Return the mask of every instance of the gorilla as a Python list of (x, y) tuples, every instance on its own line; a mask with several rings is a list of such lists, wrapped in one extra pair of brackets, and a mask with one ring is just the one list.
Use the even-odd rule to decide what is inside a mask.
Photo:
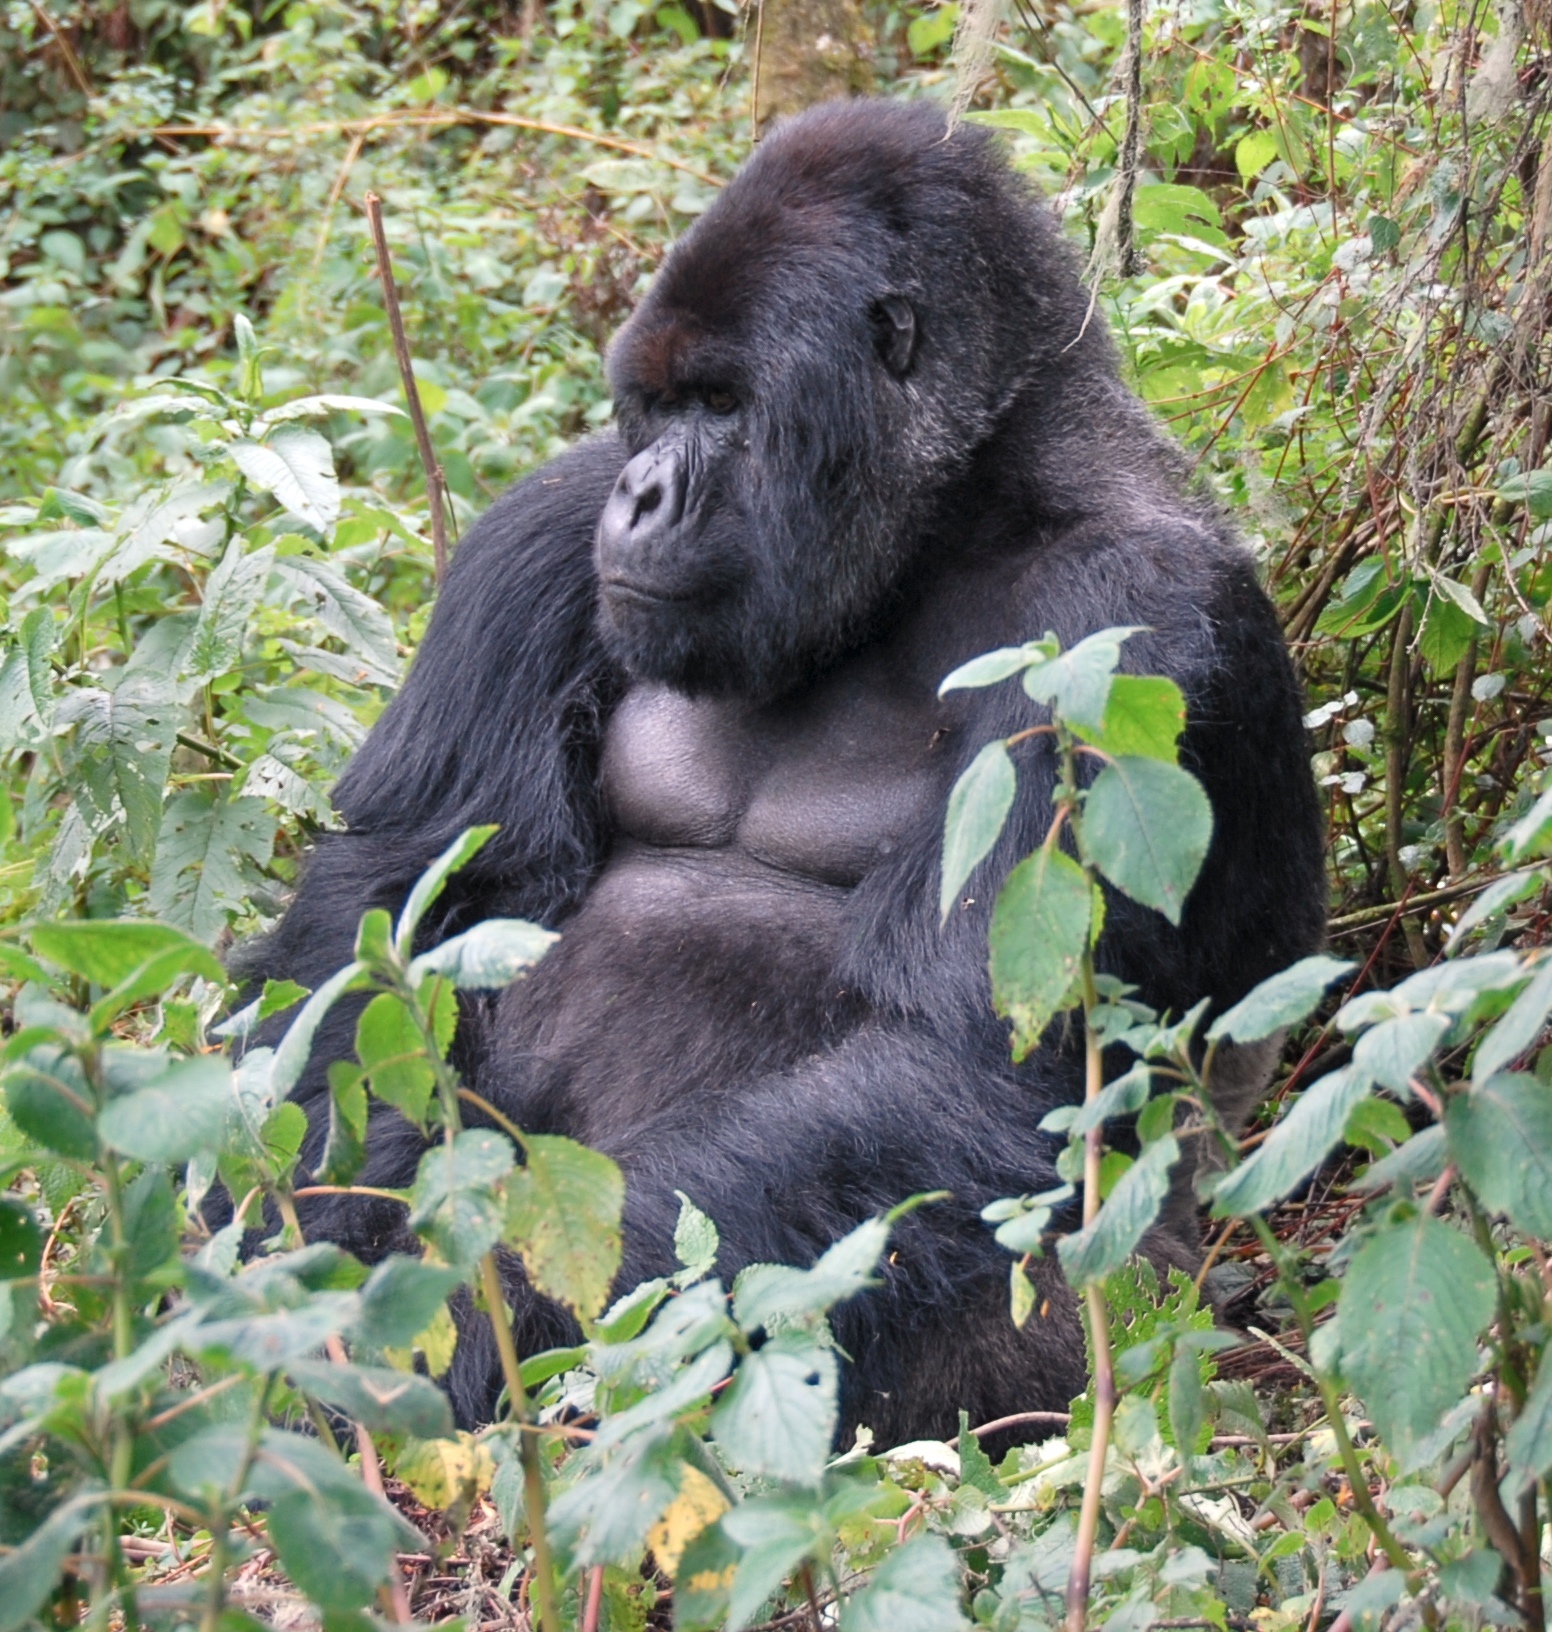
[[(348, 961), (361, 912), (399, 906), (422, 868), (471, 823), (501, 830), (454, 881), (422, 933), (427, 946), (487, 916), (523, 916), (560, 930), (560, 942), (528, 980), (465, 1007), (456, 1060), (469, 1083), (527, 1131), (568, 1134), (615, 1157), (628, 1183), (621, 1290), (671, 1269), (680, 1191), (718, 1224), (724, 1278), (756, 1260), (806, 1264), (848, 1229), (918, 1191), (950, 1193), (900, 1223), (880, 1284), (835, 1312), (844, 1369), (841, 1434), (867, 1423), (882, 1444), (952, 1432), (959, 1407), (975, 1420), (1066, 1404), (1085, 1378), (1077, 1307), (1051, 1258), (1034, 1265), (1041, 1311), (1019, 1332), (1008, 1315), (1008, 1259), (977, 1214), (991, 1199), (1051, 1188), (1060, 1141), (1038, 1128), (1052, 1106), (1082, 1097), (1081, 1060), (1059, 1035), (1017, 1067), (990, 1001), (986, 933), (996, 886), (1045, 835), (1056, 768), (1046, 737), (1022, 745), (1018, 799), (1000, 844), (940, 929), (938, 859), (949, 789), (979, 748), (1042, 717), (1017, 685), (937, 696), (940, 679), (972, 655), (1053, 632), (1067, 645), (1106, 625), (1143, 626), (1124, 651), (1128, 669), (1172, 676), (1189, 699), (1183, 760), (1205, 784), (1216, 818), (1211, 850), (1179, 927), (1118, 896), (1111, 901), (1099, 958), (1160, 1011), (1227, 1004), (1316, 945), (1323, 929), (1322, 841), (1295, 680), (1272, 608), (1222, 519), (1184, 489), (1180, 460), (1127, 387), (1054, 222), (984, 130), (953, 126), (931, 105), (859, 101), (825, 105), (777, 128), (672, 253), (608, 354), (617, 420), (500, 497), (460, 545), (412, 672), (338, 784), (342, 831), (321, 837), (280, 926), (250, 952), (248, 974), (318, 984)], [(414, 1246), (396, 1204), (331, 1196), (313, 1200), (303, 1222), (369, 1259)], [(469, 1321), (447, 1383), (462, 1422), (488, 1421), (501, 1379), (484, 1321)], [(354, 1015), (344, 1007), (322, 1031), (297, 1094), (313, 1124), (303, 1159), (316, 1161), (327, 1118), (326, 1065), (350, 1054)], [(422, 1146), (409, 1123), (376, 1106), (364, 1183), (408, 1184)], [(528, 1288), (515, 1261), (505, 1271), (521, 1351), (576, 1340), (569, 1315)], [(1181, 1205), (1147, 1245), (1157, 1261), (1190, 1262), (1188, 1174)], [(1243, 1054), (1227, 1096), (1248, 1105), (1270, 1069), (1266, 1052)]]

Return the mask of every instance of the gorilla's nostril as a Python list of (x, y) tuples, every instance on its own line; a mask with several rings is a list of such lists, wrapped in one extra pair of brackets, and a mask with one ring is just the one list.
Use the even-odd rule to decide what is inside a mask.
[(655, 483), (636, 495), (631, 521), (632, 529), (640, 525), (644, 519), (651, 516), (660, 508), (663, 498), (663, 490), (660, 484)]

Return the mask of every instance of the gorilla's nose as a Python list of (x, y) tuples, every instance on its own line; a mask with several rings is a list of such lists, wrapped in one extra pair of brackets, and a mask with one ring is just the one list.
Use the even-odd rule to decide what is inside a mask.
[(687, 487), (686, 465), (680, 450), (655, 444), (627, 462), (601, 515), (598, 537), (601, 565), (607, 578), (612, 567), (624, 568), (651, 556), (653, 546), (662, 542), (680, 522), (685, 510)]

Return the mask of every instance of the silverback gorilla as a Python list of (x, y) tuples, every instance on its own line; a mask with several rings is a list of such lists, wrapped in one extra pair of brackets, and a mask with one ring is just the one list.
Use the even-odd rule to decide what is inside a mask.
[[(1054, 770), (1042, 737), (1022, 747), (1019, 802), (998, 849), (944, 929), (937, 924), (938, 856), (948, 790), (977, 749), (1038, 717), (1015, 685), (936, 697), (940, 679), (973, 654), (1054, 631), (1067, 644), (1105, 625), (1144, 626), (1125, 648), (1127, 668), (1173, 676), (1190, 700), (1183, 759), (1205, 783), (1216, 815), (1212, 849), (1179, 928), (1119, 897), (1111, 901), (1101, 960), (1161, 1010), (1228, 1002), (1316, 945), (1323, 924), (1320, 826), (1292, 673), (1271, 607), (1211, 507), (1183, 495), (1178, 460), (1127, 388), (1054, 224), (982, 130), (948, 126), (934, 107), (859, 101), (826, 105), (777, 129), (670, 256), (608, 358), (618, 419), (494, 503), (459, 549), (412, 673), (337, 787), (344, 831), (321, 838), (282, 925), (250, 952), (248, 973), (317, 984), (348, 961), (361, 912), (400, 904), (418, 873), (467, 825), (499, 822), (500, 832), (442, 898), (428, 943), (488, 916), (526, 916), (562, 931), (559, 945), (527, 981), (466, 1010), (457, 1063), (474, 1086), (526, 1130), (569, 1134), (613, 1155), (628, 1179), (622, 1288), (669, 1269), (681, 1190), (720, 1226), (724, 1277), (755, 1260), (806, 1264), (844, 1231), (917, 1191), (952, 1194), (901, 1223), (881, 1285), (837, 1311), (844, 1433), (866, 1422), (884, 1443), (950, 1431), (961, 1406), (976, 1420), (1066, 1403), (1084, 1377), (1076, 1308), (1050, 1258), (1035, 1266), (1048, 1307), (1018, 1333), (1007, 1312), (1007, 1258), (977, 1214), (990, 1199), (1051, 1188), (1058, 1145), (1037, 1126), (1051, 1106), (1082, 1094), (1078, 1063), (1056, 1039), (1016, 1068), (988, 996), (986, 927), (997, 881), (1045, 835)], [(304, 1221), (368, 1258), (410, 1245), (396, 1204), (322, 1198)], [(464, 1423), (488, 1419), (501, 1379), (483, 1320), (461, 1342), (448, 1386)], [(412, 1127), (387, 1110), (372, 1123), (366, 1184), (407, 1184), (421, 1148)], [(575, 1340), (567, 1314), (529, 1291), (514, 1263), (507, 1281), (523, 1351)], [(354, 1015), (346, 1008), (325, 1028), (298, 1093), (321, 1141), (327, 1061), (350, 1054)], [(1154, 1255), (1186, 1261), (1191, 1248), (1162, 1231)]]

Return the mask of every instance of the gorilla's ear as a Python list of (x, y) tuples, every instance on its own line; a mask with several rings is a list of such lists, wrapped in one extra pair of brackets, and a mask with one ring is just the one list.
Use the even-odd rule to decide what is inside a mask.
[(916, 351), (918, 336), (915, 313), (908, 301), (897, 295), (885, 295), (875, 302), (870, 315), (878, 354), (883, 364), (896, 379), (903, 379), (910, 371)]

